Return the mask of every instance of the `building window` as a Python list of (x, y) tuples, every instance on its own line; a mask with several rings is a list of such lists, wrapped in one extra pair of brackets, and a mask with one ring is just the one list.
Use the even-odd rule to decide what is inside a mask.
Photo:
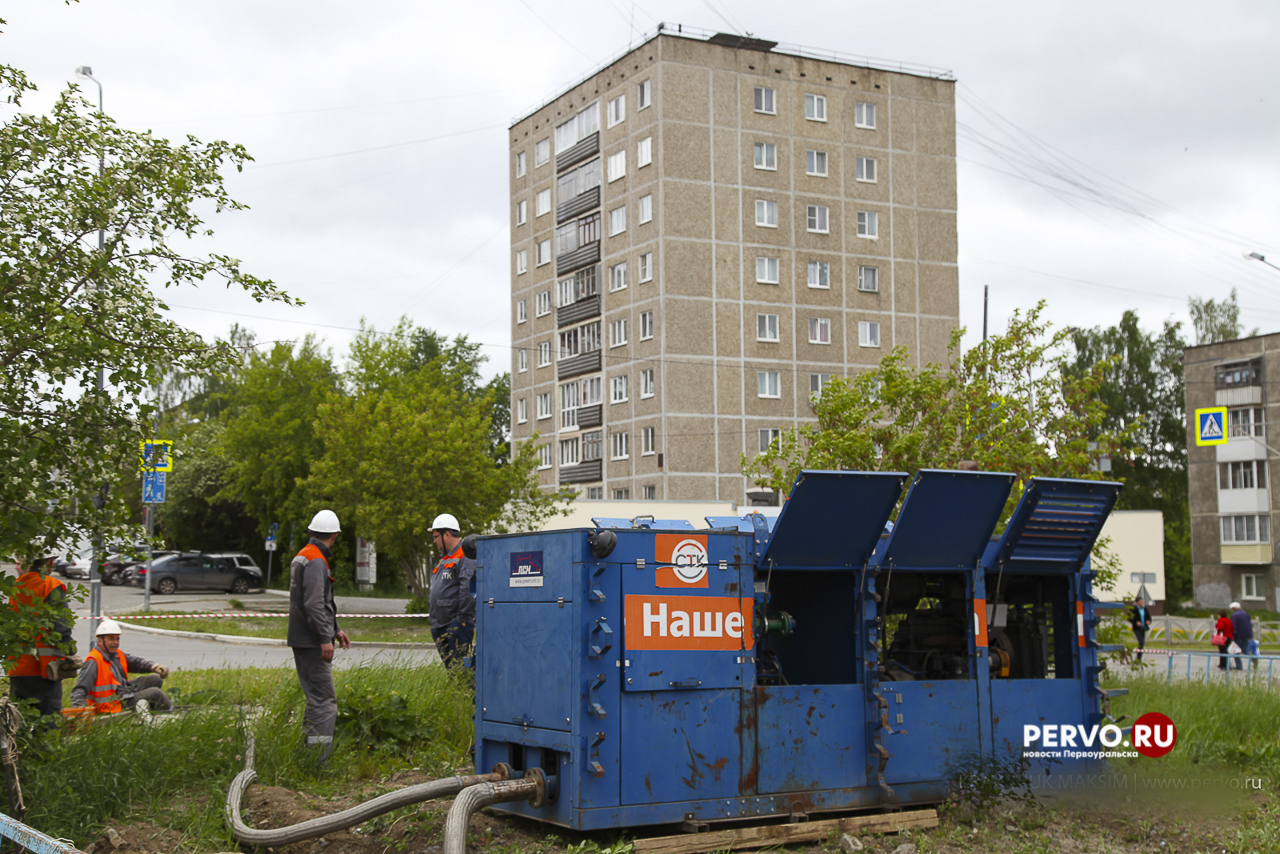
[(536, 265), (541, 266), (550, 262), (552, 258), (552, 243), (550, 238), (536, 243)]
[(611, 378), (610, 383), (610, 404), (626, 403), (629, 399), (629, 379), (628, 375), (622, 375)]
[(761, 371), (757, 373), (758, 383), (758, 397), (763, 398), (780, 398), (780, 373), (776, 371)]
[(826, 385), (830, 382), (831, 374), (823, 373), (814, 373), (809, 375), (810, 381), (810, 395), (820, 396)]
[(526, 153), (523, 151), (515, 153), (515, 177), (519, 178), (524, 176), (526, 172)]
[(827, 206), (809, 205), (807, 208), (807, 231), (815, 233), (829, 233), (829, 210)]
[(654, 336), (654, 330), (653, 311), (649, 310), (641, 312), (639, 318), (640, 331), (639, 340), (651, 340)]
[(653, 276), (653, 268), (652, 251), (639, 255), (639, 282), (646, 282), (651, 281)]
[(1136, 584), (1155, 584), (1157, 581), (1157, 573), (1132, 572), (1131, 574), (1131, 583)]
[(779, 316), (775, 314), (757, 314), (757, 340), (765, 342), (777, 342), (780, 340), (779, 331)]
[(807, 283), (809, 288), (829, 289), (830, 285), (829, 270), (829, 262), (821, 261), (809, 261), (807, 265), (808, 271)]
[(625, 149), (608, 156), (607, 167), (607, 180), (611, 183), (626, 176), (626, 153)]
[(598, 131), (598, 103), (593, 103), (555, 128), (556, 153), (560, 153), (574, 146), (579, 141)]
[(652, 427), (646, 427), (641, 429), (642, 443), (642, 455), (653, 455), (656, 451), (656, 428)]
[(549, 161), (551, 154), (551, 141), (549, 137), (541, 140), (535, 143), (535, 167), (543, 165)]
[(651, 103), (651, 80), (643, 80), (638, 85), (638, 104), (637, 111), (647, 108)]
[(826, 97), (821, 95), (805, 94), (805, 116), (808, 120), (825, 122), (827, 120), (826, 105)]
[(639, 223), (642, 224), (652, 221), (652, 194), (647, 194), (639, 198)]
[(586, 500), (603, 500), (604, 496), (604, 487), (600, 486), (592, 486), (586, 488), (585, 493)]
[(608, 119), (607, 126), (611, 128), (624, 121), (626, 116), (626, 111), (625, 94), (612, 99), (608, 104)]
[(880, 347), (880, 326), (879, 322), (871, 321), (860, 321), (858, 325), (859, 331), (859, 346), (864, 347)]
[[(598, 376), (581, 380), (580, 406), (592, 406), (600, 404), (602, 400), (602, 378)], [(597, 345), (588, 349), (598, 349), (598, 340)], [(594, 459), (587, 455), (584, 459)], [(584, 346), (584, 352), (589, 351)]]
[(857, 180), (861, 182), (868, 182), (873, 183), (877, 181), (876, 160), (873, 158), (858, 156), (856, 160)]
[(1263, 575), (1254, 573), (1242, 574), (1242, 598), (1245, 600), (1264, 600), (1263, 589)]
[(578, 225), (575, 220), (557, 227), (554, 233), (555, 241), (555, 255), (560, 256), (575, 250), (579, 247), (578, 232)]
[(1219, 489), (1265, 489), (1267, 468), (1265, 460), (1248, 460), (1237, 462), (1219, 463)]
[(754, 143), (754, 165), (756, 169), (776, 171), (777, 167), (776, 150), (776, 145), (768, 143)]
[(550, 212), (551, 208), (551, 191), (549, 188), (537, 192), (535, 196), (535, 216), (541, 216)]
[(776, 114), (775, 101), (775, 90), (767, 87), (754, 87), (754, 110), (759, 113)]
[(551, 310), (551, 292), (547, 290), (538, 293), (535, 297), (535, 316), (540, 317), (549, 314)]
[(641, 371), (640, 376), (640, 398), (651, 398), (655, 396), (655, 369), (649, 368)]
[(1234, 515), (1220, 517), (1222, 544), (1243, 543), (1248, 544), (1269, 542), (1269, 515)]
[(762, 428), (758, 430), (759, 448), (759, 453), (767, 453), (773, 445), (780, 440), (781, 428)]
[(776, 257), (758, 256), (756, 260), (756, 280), (759, 283), (774, 284), (779, 284), (780, 259)]
[(517, 301), (516, 308), (516, 313), (517, 323), (525, 323), (527, 320), (527, 300), (522, 299)]
[(876, 111), (874, 103), (858, 102), (855, 106), (855, 126), (859, 128), (872, 129), (876, 128)]
[(622, 346), (628, 343), (628, 331), (629, 321), (625, 318), (614, 321), (610, 323), (610, 346), (615, 347)]
[(515, 216), (516, 214), (516, 224), (517, 226), (525, 224), (527, 220), (527, 200), (521, 200), (516, 203)]
[(858, 290), (866, 292), (878, 292), (878, 268), (873, 266), (859, 266), (858, 271)]
[(858, 211), (857, 214), (857, 236), (872, 239), (878, 238), (878, 214), (875, 212)]
[(597, 158), (560, 176), (557, 182), (557, 193), (558, 201), (562, 204), (600, 185), (601, 171), (601, 161)]
[(611, 459), (618, 460), (629, 458), (629, 433), (625, 432), (619, 432), (610, 434), (611, 446)]
[(1254, 360), (1249, 362), (1236, 363), (1219, 365), (1215, 367), (1215, 389), (1233, 388), (1243, 386), (1262, 385), (1262, 364), (1260, 360)]
[(811, 318), (809, 321), (809, 342), (816, 344), (831, 344), (831, 329), (830, 320), (826, 318)]
[(551, 341), (537, 343), (537, 367), (548, 367), (551, 363)]
[(571, 305), (576, 301), (576, 288), (574, 278), (571, 276), (558, 282), (557, 289), (557, 306), (564, 307)]
[(538, 445), (538, 469), (543, 470), (552, 468), (553, 464), (552, 450), (550, 445)]
[(528, 351), (525, 349), (519, 349), (517, 358), (518, 366), (518, 371), (522, 373), (527, 371), (528, 358)]
[(578, 437), (560, 440), (559, 444), (560, 448), (560, 463), (561, 467), (576, 465), (579, 463), (580, 449), (580, 442)]
[(610, 232), (610, 236), (615, 236), (626, 231), (626, 208), (625, 205), (609, 212)]
[(517, 408), (516, 417), (517, 423), (527, 423), (527, 399), (522, 397), (517, 400)]
[(536, 395), (536, 416), (538, 420), (546, 419), (552, 417), (552, 407), (551, 392), (541, 393)]
[(827, 152), (814, 150), (806, 150), (806, 174), (813, 176), (817, 176), (826, 177), (828, 174), (827, 157)]
[(656, 500), (656, 485), (645, 485), (641, 487), (641, 500)]
[(625, 261), (616, 265), (611, 266), (609, 270), (609, 289), (611, 292), (621, 290), (627, 288), (627, 265)]
[(637, 148), (637, 168), (642, 168), (652, 163), (652, 137), (647, 137), (639, 141)]
[(630, 488), (616, 488), (611, 491), (612, 500), (618, 501), (621, 500), (630, 500)]
[(598, 460), (602, 458), (603, 453), (602, 446), (603, 444), (602, 431), (597, 430), (584, 433), (582, 436), (582, 459), (584, 462)]
[(769, 227), (777, 227), (777, 205), (776, 201), (768, 200), (755, 200), (755, 223), (758, 226)]
[(580, 337), (578, 328), (574, 328), (559, 333), (559, 343), (557, 359), (562, 360), (578, 355), (580, 352)]
[(1265, 436), (1264, 411), (1262, 407), (1248, 407), (1228, 410), (1228, 421), (1229, 437)]
[(516, 274), (521, 275), (527, 272), (527, 250), (521, 250), (517, 251), (515, 260)]

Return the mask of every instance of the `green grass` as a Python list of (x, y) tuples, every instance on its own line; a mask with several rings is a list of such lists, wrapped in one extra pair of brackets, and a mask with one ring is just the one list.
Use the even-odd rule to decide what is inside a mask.
[[(194, 711), (162, 718), (163, 723), (145, 726), (133, 718), (99, 721), (80, 733), (56, 732), (25, 745), (21, 769), (28, 823), (53, 836), (72, 839), (83, 849), (112, 821), (143, 820), (169, 827), (184, 835), (184, 844), (209, 850), (232, 850), (237, 847), (223, 824), (222, 807), (229, 781), (242, 769), (247, 732), (256, 737), (256, 767), (261, 783), (300, 789), (325, 797), (403, 770), (416, 769), (431, 776), (450, 776), (464, 759), (472, 737), (472, 696), (464, 678), (438, 667), (381, 664), (334, 671), (340, 710), (335, 750), (323, 775), (317, 777), (302, 750), (301, 720), (304, 703), (296, 678), (287, 670), (250, 669), (176, 672), (165, 687), (179, 703), (195, 705)], [(245, 710), (255, 707), (260, 711), (247, 724)]]
[[(252, 616), (253, 612), (246, 612), (244, 617), (196, 617), (155, 620), (136, 620), (136, 624), (160, 629), (254, 637), (284, 639), (287, 631), (287, 618)], [(368, 618), (350, 618), (338, 621), (353, 641), (378, 642), (429, 643), (431, 639), (429, 619), (421, 618), (372, 617)], [(118, 615), (127, 624), (130, 620), (130, 615)], [(163, 609), (149, 613), (164, 614)], [(183, 613), (181, 610), (166, 613)]]

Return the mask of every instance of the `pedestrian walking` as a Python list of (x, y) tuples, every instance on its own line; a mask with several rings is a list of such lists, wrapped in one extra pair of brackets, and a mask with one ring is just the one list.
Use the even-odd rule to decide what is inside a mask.
[(333, 591), (332, 558), (331, 550), (340, 532), (339, 519), (333, 511), (325, 509), (316, 513), (308, 527), (309, 540), (290, 564), (290, 602), (286, 644), (293, 650), (296, 670), (306, 702), (303, 723), (306, 749), (313, 755), (318, 768), (323, 766), (331, 753), (337, 714), (337, 702), (332, 670), (335, 643), (344, 650), (350, 647), (349, 637), (338, 625)]
[(1145, 647), (1145, 638), (1151, 624), (1151, 615), (1145, 604), (1143, 597), (1139, 596), (1135, 600), (1134, 606), (1130, 610), (1130, 625), (1137, 642), (1137, 654), (1136, 658), (1137, 662), (1142, 662), (1142, 652)]
[(432, 523), (432, 539), (442, 557), (433, 570), (429, 588), (429, 613), (432, 635), (441, 658), (446, 667), (453, 668), (469, 650), (474, 635), (475, 619), (475, 600), (470, 588), (476, 569), (475, 561), (465, 556), (462, 549), (459, 523), (452, 514), (439, 514)]
[[(1253, 661), (1253, 666), (1257, 666), (1258, 643), (1254, 638), (1251, 617), (1238, 601), (1230, 604), (1231, 612), (1231, 620), (1233, 627), (1233, 640), (1242, 652), (1252, 657)], [(1242, 670), (1242, 658), (1238, 654), (1235, 658), (1235, 669)]]
[(1234, 629), (1233, 624), (1225, 609), (1218, 611), (1218, 619), (1215, 625), (1215, 632), (1211, 640), (1212, 645), (1218, 647), (1221, 654), (1218, 669), (1226, 670), (1228, 666), (1227, 649), (1233, 641)]

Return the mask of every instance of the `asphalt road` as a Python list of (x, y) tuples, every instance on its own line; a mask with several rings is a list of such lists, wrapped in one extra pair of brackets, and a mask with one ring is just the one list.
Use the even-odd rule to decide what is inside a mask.
[[(258, 643), (232, 643), (139, 631), (125, 625), (121, 645), (125, 652), (155, 661), (174, 669), (257, 667), (277, 667), (293, 670), (293, 655), (286, 646)], [(229, 609), (228, 599), (237, 597), (249, 610), (286, 611), (287, 597), (278, 593), (253, 593), (236, 596), (214, 592), (192, 592), (161, 596), (152, 592), (152, 609), (179, 610), (185, 613), (216, 612)], [(440, 660), (432, 646), (360, 646), (335, 651), (335, 667), (357, 666), (366, 662), (399, 659), (425, 664)], [(125, 620), (130, 612), (141, 612), (144, 592), (139, 588), (103, 586), (102, 591), (102, 613)], [(352, 597), (337, 597), (339, 613), (367, 613), (390, 614), (404, 613), (407, 600)], [(68, 588), (82, 588), (86, 594), (83, 602), (72, 602), (77, 618), (73, 631), (81, 655), (90, 649), (88, 634), (88, 583), (67, 579)], [(164, 621), (153, 621), (161, 627)]]

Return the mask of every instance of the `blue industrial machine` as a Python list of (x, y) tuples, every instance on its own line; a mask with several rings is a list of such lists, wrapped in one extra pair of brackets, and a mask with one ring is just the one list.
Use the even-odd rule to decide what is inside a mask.
[(722, 820), (938, 802), (947, 795), (948, 781), (971, 760), (1012, 759), (1026, 762), (1033, 774), (1100, 771), (1100, 760), (1024, 760), (1023, 725), (1105, 723), (1107, 692), (1100, 688), (1088, 556), (1121, 486), (1113, 482), (1031, 479), (999, 538), (992, 537), (1016, 480), (1011, 474), (930, 470), (917, 473), (891, 526), (908, 475), (839, 471), (803, 471), (773, 527), (764, 516), (711, 520), (707, 530), (653, 520), (595, 520), (600, 528), (485, 537), (477, 545), (476, 765), (545, 778), (547, 796), (539, 806), (510, 802), (493, 808), (576, 829)]

